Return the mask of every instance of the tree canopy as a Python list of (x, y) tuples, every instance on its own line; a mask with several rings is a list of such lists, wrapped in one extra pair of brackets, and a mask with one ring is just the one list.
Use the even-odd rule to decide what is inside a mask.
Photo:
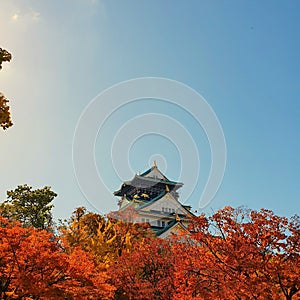
[[(83, 206), (74, 211), (70, 219), (61, 225), (57, 237), (51, 232), (15, 221), (18, 217), (24, 221), (23, 213), (8, 218), (0, 217), (0, 299), (111, 299), (118, 300), (141, 299), (200, 299), (233, 300), (256, 299), (288, 300), (299, 299), (300, 293), (300, 220), (298, 216), (290, 218), (276, 216), (272, 211), (264, 209), (257, 211), (239, 208), (225, 207), (211, 216), (201, 215), (191, 220), (190, 233), (173, 235), (167, 240), (156, 238), (150, 233), (148, 228), (140, 224), (127, 223), (86, 211)], [(11, 199), (23, 199), (24, 194), (32, 192), (35, 198), (36, 191), (32, 191), (30, 187), (22, 186), (10, 193)], [(17, 200), (17, 204), (27, 203)]]
[(44, 230), (37, 230), (32, 227), (24, 227), (18, 222), (12, 222), (0, 216), (0, 299), (83, 299), (112, 299), (114, 287), (107, 283), (107, 276), (104, 268), (100, 265), (96, 265), (91, 254), (79, 248), (74, 249), (71, 253), (66, 252), (62, 246), (62, 242), (52, 236), (52, 234)]
[(46, 187), (39, 189), (33, 190), (31, 186), (25, 185), (27, 184), (18, 186), (15, 190), (8, 191), (7, 194), (8, 197), (6, 201), (0, 205), (0, 208), (3, 216), (7, 217), (12, 220), (19, 221), (23, 226), (28, 227), (32, 226), (36, 228), (45, 229), (52, 227), (52, 211), (53, 206), (52, 202), (57, 195), (56, 193), (52, 191), (50, 187)]
[(62, 235), (68, 243), (69, 247), (73, 248), (80, 247), (86, 251), (93, 254), (95, 258), (99, 263), (103, 263), (107, 266), (114, 262), (116, 262), (124, 251), (127, 253), (131, 251), (135, 243), (140, 243), (145, 237), (154, 236), (147, 225), (127, 223), (107, 217), (102, 216), (96, 213), (86, 212), (85, 207), (78, 207), (73, 213), (73, 214), (66, 224), (60, 227)]
[(8, 103), (9, 102), (4, 95), (0, 93), (0, 125), (4, 130), (12, 126), (13, 125), (10, 114)]
[(284, 299), (288, 300), (300, 298), (300, 263), (299, 240), (300, 226), (299, 217), (295, 216), (289, 220), (284, 217), (276, 216), (272, 211), (264, 209), (256, 211), (226, 207), (209, 217), (204, 215), (193, 218), (190, 229), (190, 234), (175, 236), (168, 241), (152, 240), (137, 244), (132, 253), (124, 253), (112, 268), (111, 273), (112, 280), (116, 286), (122, 289), (124, 295), (129, 299), (230, 299), (234, 300), (251, 299)]
[(12, 57), (12, 56), (7, 50), (0, 48), (0, 71), (2, 68), (2, 64), (3, 62), (7, 62), (11, 61)]
[[(8, 104), (9, 100), (0, 92), (0, 125), (4, 130), (12, 126), (13, 124), (11, 118), (10, 112), (9, 110), (10, 108)], [(7, 50), (0, 48), (0, 71), (2, 68), (2, 63), (5, 62), (9, 62), (12, 58), (12, 56)]]

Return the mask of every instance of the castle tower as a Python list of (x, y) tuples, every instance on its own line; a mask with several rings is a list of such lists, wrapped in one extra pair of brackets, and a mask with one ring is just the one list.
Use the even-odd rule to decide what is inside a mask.
[(130, 208), (134, 208), (137, 213), (132, 221), (136, 223), (149, 223), (151, 227), (155, 232), (157, 236), (164, 238), (168, 237), (171, 233), (175, 233), (179, 231), (186, 230), (190, 219), (193, 215), (191, 211), (190, 212), (191, 206), (183, 205), (178, 201), (179, 195), (177, 190), (183, 186), (183, 183), (179, 182), (171, 181), (159, 170), (155, 161), (153, 166), (142, 174), (134, 176), (132, 180), (124, 182), (119, 190), (115, 191), (114, 195), (119, 197), (119, 212), (125, 211)]

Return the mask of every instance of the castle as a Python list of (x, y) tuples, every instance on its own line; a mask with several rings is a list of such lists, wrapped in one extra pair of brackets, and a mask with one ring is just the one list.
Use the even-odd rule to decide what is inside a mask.
[(124, 182), (119, 190), (115, 191), (113, 195), (120, 197), (118, 202), (119, 208), (119, 212), (123, 212), (129, 209), (134, 209), (136, 213), (131, 221), (135, 223), (149, 223), (156, 235), (162, 238), (166, 238), (172, 234), (181, 231), (187, 231), (187, 227), (193, 214), (190, 206), (181, 204), (178, 199), (179, 198), (178, 189), (182, 187), (184, 183), (171, 181), (159, 170), (155, 161), (153, 166), (142, 174), (136, 175), (129, 181)]

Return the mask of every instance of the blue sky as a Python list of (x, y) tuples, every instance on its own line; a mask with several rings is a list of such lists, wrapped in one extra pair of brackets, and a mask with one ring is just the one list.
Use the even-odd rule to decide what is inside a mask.
[[(299, 187), (300, 119), (299, 89), (300, 83), (300, 5), (299, 1), (153, 1), (100, 1), (95, 0), (29, 1), (0, 0), (0, 46), (13, 53), (13, 62), (5, 64), (0, 74), (0, 90), (10, 99), (14, 126), (5, 132), (0, 132), (1, 148), (0, 198), (4, 200), (7, 190), (13, 189), (19, 184), (27, 183), (35, 188), (49, 185), (60, 195), (55, 199), (55, 218), (67, 218), (75, 208), (82, 205), (90, 209), (105, 212), (116, 208), (116, 199), (104, 193), (99, 195), (99, 199), (85, 199), (77, 183), (72, 164), (72, 148), (74, 132), (81, 114), (92, 99), (105, 89), (124, 80), (150, 76), (168, 78), (184, 83), (199, 92), (213, 108), (222, 126), (227, 146), (227, 164), (222, 184), (215, 198), (204, 210), (209, 212), (228, 205), (237, 206), (244, 205), (255, 210), (262, 207), (274, 210), (277, 214), (290, 216), (300, 211), (300, 196)], [(97, 168), (111, 193), (120, 187), (121, 179), (112, 168), (110, 149), (112, 141), (121, 127), (140, 115), (152, 113), (170, 115), (186, 128), (194, 140), (200, 155), (201, 165), (197, 186), (189, 199), (185, 199), (190, 182), (194, 179), (194, 170), (180, 179), (186, 183), (181, 192), (182, 200), (196, 207), (208, 175), (211, 157), (208, 142), (202, 129), (183, 111), (164, 103), (146, 100), (136, 103), (132, 103), (114, 112), (99, 132), (95, 142), (95, 153)], [(156, 157), (170, 179), (178, 180), (181, 166), (194, 163), (186, 157), (180, 158), (184, 144), (176, 145), (166, 137), (148, 134), (136, 141), (132, 141), (129, 148), (119, 146), (114, 162), (129, 152), (129, 163), (135, 172), (143, 171), (148, 168), (150, 160)], [(127, 168), (118, 172), (129, 179), (134, 175)], [(128, 142), (123, 135), (120, 141)]]

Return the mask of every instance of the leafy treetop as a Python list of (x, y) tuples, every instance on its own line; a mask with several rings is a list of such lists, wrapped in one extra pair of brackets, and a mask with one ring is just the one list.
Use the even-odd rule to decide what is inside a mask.
[[(9, 102), (5, 96), (0, 92), (0, 127), (5, 130), (13, 125), (11, 118), (8, 102)], [(9, 62), (12, 58), (12, 56), (8, 51), (1, 48), (0, 49), (0, 71), (2, 68), (2, 63), (5, 62)]]
[(2, 68), (2, 63), (5, 62), (9, 62), (12, 58), (12, 56), (7, 50), (0, 48), (0, 71)]
[(31, 226), (42, 229), (49, 229), (52, 225), (52, 216), (51, 209), (55, 206), (51, 203), (57, 195), (56, 193), (51, 190), (51, 188), (47, 186), (41, 189), (33, 190), (31, 186), (25, 185), (27, 184), (18, 186), (16, 189), (7, 192), (8, 199), (0, 206), (0, 210), (2, 215), (12, 220), (20, 221), (23, 226), (27, 227)]

